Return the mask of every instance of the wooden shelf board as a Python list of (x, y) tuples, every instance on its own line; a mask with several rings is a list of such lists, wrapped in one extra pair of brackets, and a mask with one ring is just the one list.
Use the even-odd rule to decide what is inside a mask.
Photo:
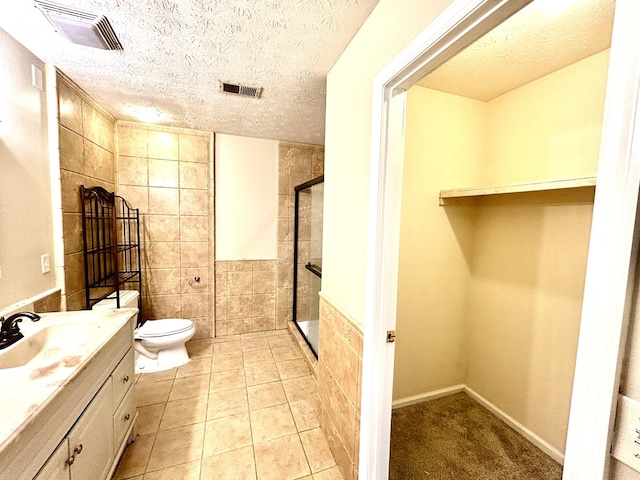
[(443, 190), (440, 193), (439, 200), (440, 205), (447, 205), (447, 200), (479, 197), (508, 194), (521, 193), (550, 191), (564, 189), (595, 187), (596, 183), (596, 176), (581, 177), (525, 183), (500, 186)]

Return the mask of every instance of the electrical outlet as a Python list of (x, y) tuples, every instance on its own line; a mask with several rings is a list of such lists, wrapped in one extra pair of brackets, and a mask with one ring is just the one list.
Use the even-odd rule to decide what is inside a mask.
[(636, 471), (640, 471), (640, 402), (639, 402), (623, 395), (619, 396), (617, 420), (616, 425), (616, 437), (613, 445), (612, 452), (613, 457), (624, 463)]
[(50, 258), (49, 254), (45, 254), (41, 255), (41, 263), (42, 273), (45, 274), (51, 271), (50, 263)]

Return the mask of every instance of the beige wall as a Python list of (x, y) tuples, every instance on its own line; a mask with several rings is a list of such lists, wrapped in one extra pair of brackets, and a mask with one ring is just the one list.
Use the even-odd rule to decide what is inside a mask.
[[(596, 174), (601, 132), (609, 50), (605, 50), (488, 102), (487, 152), (480, 179), (482, 185), (513, 183), (541, 178), (561, 178)], [(571, 109), (565, 107), (569, 104)]]
[[(25, 298), (32, 297), (55, 287), (55, 275), (51, 195), (49, 163), (47, 110), (45, 92), (31, 85), (32, 65), (40, 69), (44, 78), (45, 65), (0, 28), (0, 83), (2, 89), (0, 99), (0, 310)], [(52, 272), (42, 275), (40, 255), (49, 253)]]
[(607, 50), (485, 103), (414, 87), (408, 94), (398, 302), (398, 333), (394, 393), (397, 399), (463, 383), (558, 449), (563, 452), (570, 402), (592, 212), (593, 192), (519, 195), (486, 200), (478, 207), (454, 205), (439, 208), (437, 196), (440, 189), (508, 183), (596, 174), (608, 60)]
[(66, 310), (80, 310), (86, 308), (81, 207), (79, 188), (82, 184), (86, 187), (100, 186), (112, 192), (115, 188), (115, 119), (65, 76), (58, 73), (59, 137), (61, 190), (62, 200), (64, 252), (64, 274)]
[(421, 1), (417, 0), (381, 0), (365, 22), (327, 76), (327, 101), (325, 147), (325, 198), (323, 262), (323, 292), (349, 314), (362, 322), (364, 314), (365, 274), (365, 260), (367, 245), (367, 222), (369, 195), (369, 172), (372, 110), (372, 84), (374, 76), (442, 11), (452, 1), (446, 0)]
[(474, 209), (469, 207), (441, 208), (438, 203), (438, 195), (442, 185), (469, 185), (476, 181), (484, 147), (486, 116), (486, 103), (419, 87), (408, 90), (405, 142), (405, 156), (401, 221), (398, 288), (397, 331), (393, 399), (399, 399), (464, 383), (466, 370), (466, 309), (471, 267), (474, 230)]
[[(117, 164), (117, 192), (135, 208), (139, 208), (142, 218), (143, 318), (190, 318), (196, 325), (196, 338), (207, 338), (213, 336), (213, 273), (212, 204), (212, 137), (211, 133), (124, 122), (118, 122), (117, 129), (118, 159)], [(193, 281), (198, 276), (201, 282)]]
[(276, 239), (278, 175), (278, 141), (217, 134), (216, 139), (216, 213), (215, 217), (217, 237), (216, 248), (216, 260), (263, 260), (276, 258)]

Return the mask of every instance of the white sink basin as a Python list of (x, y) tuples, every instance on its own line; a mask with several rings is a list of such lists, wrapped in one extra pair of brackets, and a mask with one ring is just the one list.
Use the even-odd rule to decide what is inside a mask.
[(89, 320), (68, 320), (47, 324), (43, 324), (24, 332), (25, 337), (9, 347), (0, 351), (0, 369), (7, 369), (28, 366), (54, 359), (67, 363), (79, 362), (79, 358), (73, 357), (73, 352), (78, 349), (100, 329), (100, 323)]

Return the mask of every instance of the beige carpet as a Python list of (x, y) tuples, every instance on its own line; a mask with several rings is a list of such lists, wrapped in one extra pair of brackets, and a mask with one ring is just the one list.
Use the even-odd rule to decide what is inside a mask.
[(553, 480), (562, 478), (562, 467), (552, 459), (464, 393), (395, 410), (392, 415), (391, 454), (390, 463), (390, 480), (434, 479), (441, 480)]

